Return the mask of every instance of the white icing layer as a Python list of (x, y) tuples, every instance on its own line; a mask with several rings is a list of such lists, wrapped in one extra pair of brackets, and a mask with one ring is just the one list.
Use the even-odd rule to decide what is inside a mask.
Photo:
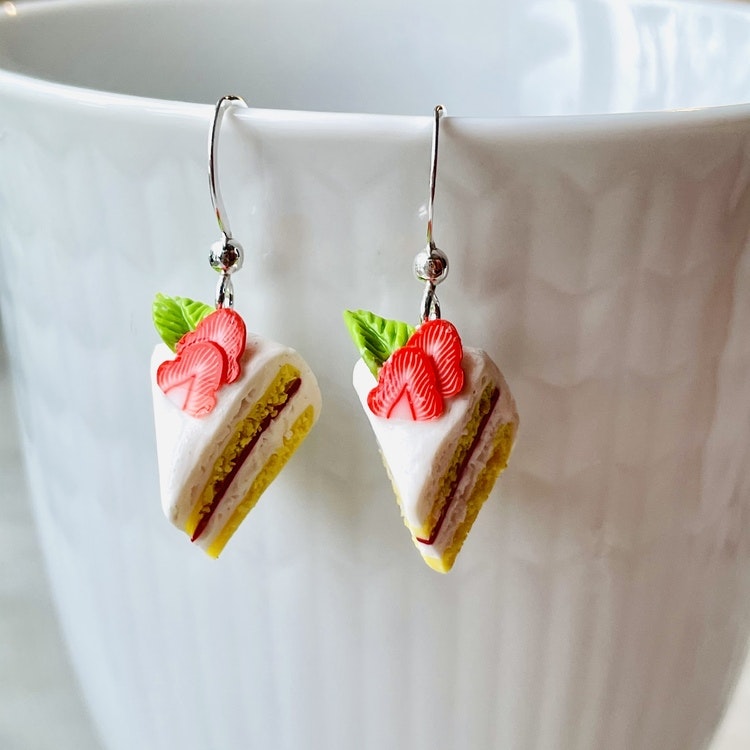
[(151, 362), (151, 376), (162, 506), (166, 515), (174, 525), (183, 530), (192, 511), (212, 473), (215, 461), (224, 451), (238, 424), (263, 395), (283, 365), (290, 364), (300, 372), (301, 387), (290, 399), (287, 405), (271, 423), (256, 444), (235, 477), (205, 530), (196, 543), (203, 547), (208, 547), (242, 500), (248, 488), (270, 456), (282, 443), (286, 432), (306, 407), (312, 404), (316, 421), (321, 407), (321, 395), (314, 375), (297, 351), (249, 333), (246, 348), (241, 360), (242, 374), (236, 382), (221, 387), (217, 393), (217, 403), (213, 411), (205, 417), (191, 417), (172, 403), (156, 384), (155, 371), (163, 361), (174, 358), (174, 353), (162, 343), (154, 349)]
[(409, 526), (414, 530), (421, 528), (429, 518), (435, 499), (435, 494), (441, 478), (453, 459), (454, 454), (479, 398), (490, 382), (499, 389), (499, 396), (477, 447), (462, 476), (438, 537), (433, 545), (418, 545), (424, 550), (434, 549), (436, 556), (449, 545), (455, 531), (465, 516), (466, 501), (489, 457), (492, 438), (501, 424), (518, 422), (516, 406), (506, 382), (498, 368), (484, 351), (465, 347), (462, 365), (465, 375), (464, 389), (456, 396), (446, 400), (444, 413), (436, 420), (422, 421), (383, 418), (373, 414), (367, 404), (367, 396), (377, 382), (361, 358), (355, 365), (353, 376), (354, 386), (377, 439), (382, 454), (401, 501), (402, 511)]

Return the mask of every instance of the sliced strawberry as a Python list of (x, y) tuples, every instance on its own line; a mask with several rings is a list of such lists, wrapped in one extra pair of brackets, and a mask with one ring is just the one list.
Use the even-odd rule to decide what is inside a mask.
[(220, 308), (203, 319), (194, 330), (184, 335), (176, 345), (176, 352), (178, 356), (188, 346), (201, 341), (211, 341), (215, 343), (225, 351), (227, 356), (227, 367), (225, 383), (233, 383), (239, 376), (241, 371), (239, 360), (245, 350), (246, 342), (246, 326), (241, 316), (233, 310), (228, 308)]
[(437, 387), (436, 374), (429, 357), (420, 348), (405, 346), (395, 351), (381, 368), (377, 385), (368, 395), (368, 405), (374, 414), (387, 418), (402, 418), (420, 421), (434, 419), (443, 412), (443, 402)]
[(456, 395), (462, 390), (464, 382), (464, 373), (461, 366), (463, 351), (461, 340), (457, 330), (453, 324), (446, 320), (437, 319), (427, 321), (419, 327), (407, 342), (407, 346), (413, 346), (421, 349), (432, 358), (437, 377), (438, 388), (442, 396), (446, 398)]
[(158, 367), (156, 375), (157, 383), (168, 399), (185, 412), (194, 417), (204, 416), (212, 411), (216, 403), (216, 392), (226, 378), (227, 358), (225, 352), (218, 344), (210, 341), (200, 341), (184, 347), (175, 359), (165, 361)]

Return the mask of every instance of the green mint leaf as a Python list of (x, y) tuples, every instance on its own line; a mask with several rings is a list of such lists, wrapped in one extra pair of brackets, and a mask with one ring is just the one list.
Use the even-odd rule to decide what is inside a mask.
[(186, 333), (195, 329), (200, 321), (215, 310), (211, 306), (201, 302), (182, 297), (171, 297), (158, 293), (153, 301), (152, 314), (155, 328), (166, 345), (174, 351), (177, 343)]
[(382, 318), (367, 311), (359, 310), (357, 311), (345, 311), (343, 315), (344, 321), (355, 344), (358, 349), (363, 360), (376, 378), (380, 368), (393, 352), (405, 345), (415, 329), (406, 323)]

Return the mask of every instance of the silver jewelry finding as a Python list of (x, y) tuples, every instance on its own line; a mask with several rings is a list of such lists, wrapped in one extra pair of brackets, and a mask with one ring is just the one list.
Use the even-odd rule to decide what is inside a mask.
[(414, 271), (417, 278), (421, 281), (425, 282), (425, 286), (420, 307), (420, 322), (441, 318), (440, 304), (436, 294), (436, 286), (447, 278), (449, 269), (447, 256), (436, 245), (433, 238), (433, 226), (434, 204), (437, 170), (439, 130), (440, 119), (445, 114), (445, 108), (441, 105), (437, 105), (434, 110), (428, 204), (427, 209), (427, 246), (414, 258)]
[(248, 106), (241, 97), (234, 95), (224, 95), (216, 104), (208, 141), (208, 170), (209, 186), (212, 203), (219, 228), (222, 234), (222, 239), (212, 244), (209, 257), (210, 266), (221, 274), (216, 290), (216, 308), (233, 307), (234, 297), (231, 275), (242, 267), (244, 256), (243, 248), (232, 236), (225, 207), (222, 199), (217, 175), (219, 130), (225, 113), (232, 106)]

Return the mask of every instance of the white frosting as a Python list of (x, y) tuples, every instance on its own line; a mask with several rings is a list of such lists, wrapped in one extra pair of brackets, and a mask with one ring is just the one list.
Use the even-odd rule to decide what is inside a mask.
[(492, 437), (502, 423), (519, 422), (515, 403), (505, 380), (497, 367), (484, 351), (465, 347), (462, 366), (465, 374), (465, 384), (460, 394), (446, 400), (444, 413), (437, 419), (426, 421), (388, 419), (374, 415), (367, 405), (367, 396), (377, 382), (361, 358), (355, 365), (353, 376), (354, 385), (373, 430), (401, 501), (402, 511), (408, 524), (415, 529), (422, 527), (430, 515), (438, 482), (451, 462), (457, 446), (479, 398), (490, 382), (496, 385), (500, 394), (477, 447), (461, 478), (440, 532), (433, 545), (419, 544), (421, 551), (430, 551), (436, 556), (449, 545), (456, 529), (464, 518), (467, 498), (490, 455)]
[(166, 515), (178, 528), (183, 529), (212, 472), (215, 461), (224, 450), (238, 423), (263, 395), (284, 364), (291, 364), (300, 372), (301, 386), (260, 438), (234, 479), (204, 532), (196, 543), (203, 547), (208, 547), (230, 517), (259, 471), (282, 442), (285, 434), (305, 408), (312, 404), (316, 421), (321, 407), (321, 396), (315, 376), (297, 351), (249, 333), (246, 348), (241, 360), (242, 371), (239, 379), (232, 384), (222, 386), (217, 393), (217, 403), (213, 411), (204, 417), (192, 417), (173, 404), (163, 393), (156, 382), (155, 373), (161, 363), (176, 356), (163, 343), (154, 349), (151, 362), (151, 376), (162, 506)]

